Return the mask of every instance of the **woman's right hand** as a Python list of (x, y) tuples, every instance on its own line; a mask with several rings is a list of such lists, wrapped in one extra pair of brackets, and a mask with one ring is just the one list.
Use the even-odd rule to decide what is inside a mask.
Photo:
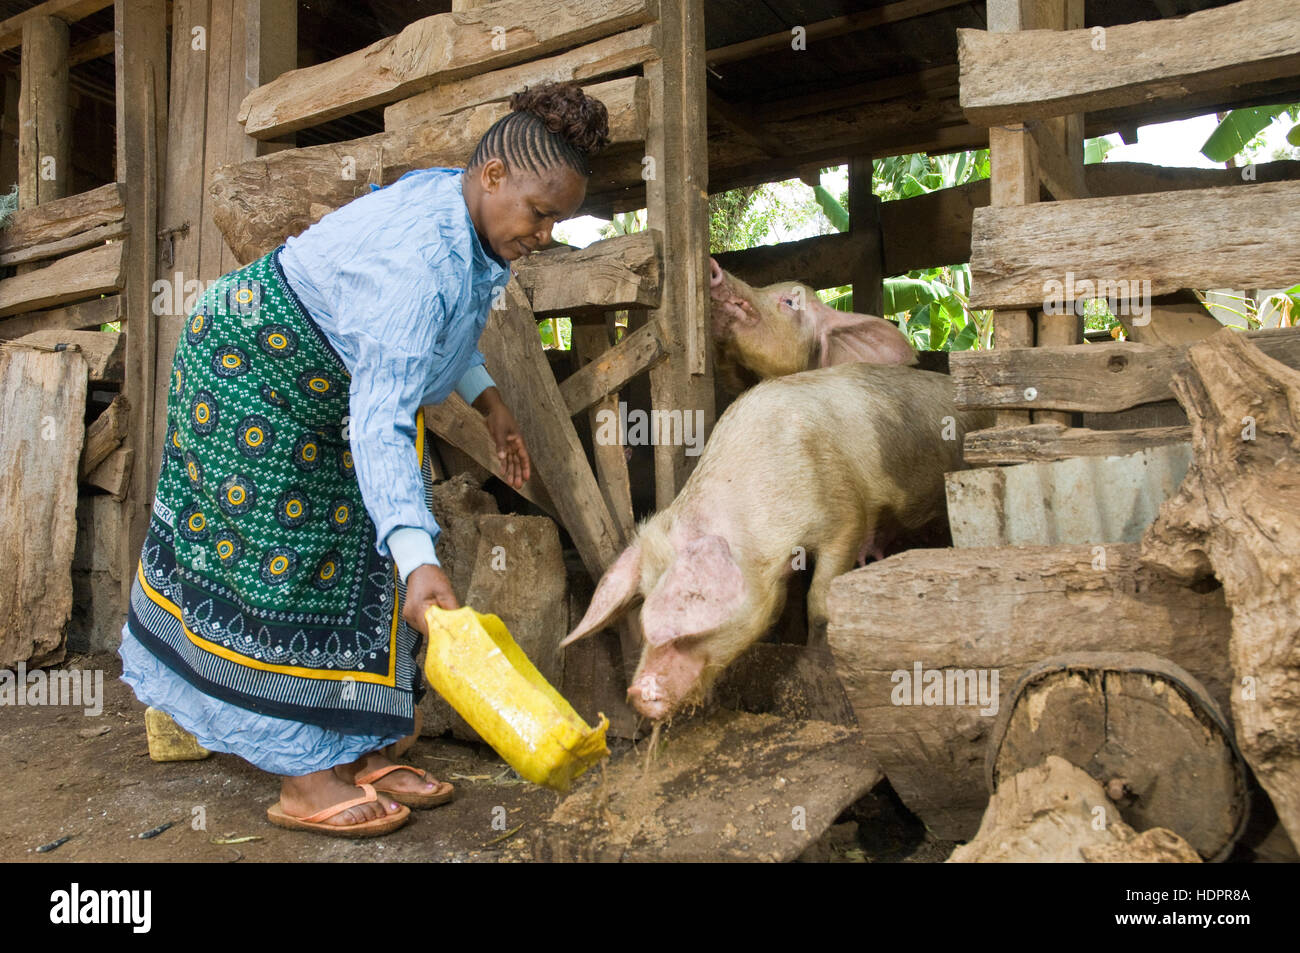
[(460, 607), (452, 588), (450, 580), (440, 567), (428, 563), (414, 568), (407, 577), (405, 604), (403, 608), (403, 617), (406, 622), (427, 638), (429, 630), (424, 616), (430, 607), (436, 606), (446, 610), (452, 610)]

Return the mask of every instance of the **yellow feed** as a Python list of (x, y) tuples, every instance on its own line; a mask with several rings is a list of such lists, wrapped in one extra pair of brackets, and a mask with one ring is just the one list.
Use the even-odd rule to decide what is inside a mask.
[(469, 607), (448, 611), (434, 607), (425, 614), (430, 636), (424, 671), (431, 685), (522, 778), (561, 791), (567, 791), (573, 779), (609, 754), (604, 740), (608, 720), (601, 714), (599, 726), (591, 728), (541, 674), (514, 641), (506, 627), (496, 615), (478, 613)]

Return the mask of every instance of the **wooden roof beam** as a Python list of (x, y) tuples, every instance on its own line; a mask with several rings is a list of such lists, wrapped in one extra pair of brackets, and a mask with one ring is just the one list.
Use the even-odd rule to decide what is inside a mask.
[(0, 51), (21, 47), (23, 26), (27, 22), (46, 17), (56, 17), (68, 23), (76, 22), (113, 5), (114, 0), (49, 0), (30, 9), (0, 22)]

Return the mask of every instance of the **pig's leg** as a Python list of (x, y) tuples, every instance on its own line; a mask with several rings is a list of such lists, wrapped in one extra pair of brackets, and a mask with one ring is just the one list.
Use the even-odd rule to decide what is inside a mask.
[(830, 585), (833, 580), (853, 568), (857, 554), (857, 548), (861, 535), (856, 532), (848, 532), (828, 545), (824, 545), (816, 552), (816, 562), (807, 598), (808, 628), (808, 646), (826, 646), (827, 612), (827, 603)]

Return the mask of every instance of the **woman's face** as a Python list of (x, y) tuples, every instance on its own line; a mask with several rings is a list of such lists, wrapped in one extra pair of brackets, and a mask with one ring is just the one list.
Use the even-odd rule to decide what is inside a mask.
[(475, 177), (481, 191), (477, 228), (500, 258), (511, 261), (550, 243), (552, 229), (556, 222), (575, 216), (585, 197), (587, 178), (564, 166), (538, 175), (524, 171), (509, 173), (501, 160), (494, 158), (485, 163)]

